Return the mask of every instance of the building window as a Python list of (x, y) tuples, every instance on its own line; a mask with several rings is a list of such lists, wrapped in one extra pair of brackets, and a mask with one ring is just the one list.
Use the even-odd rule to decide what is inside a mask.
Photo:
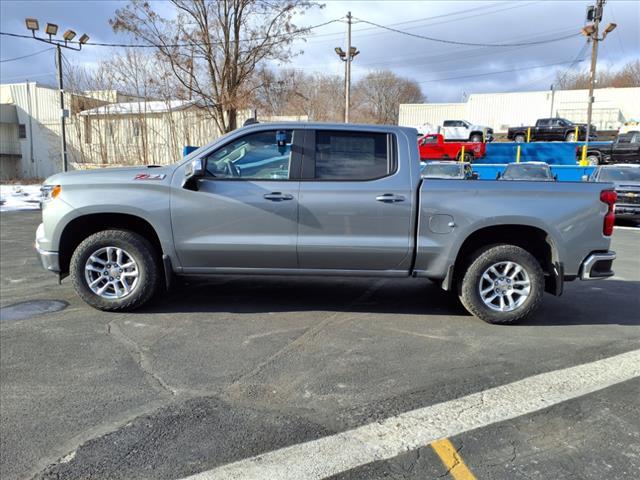
[(139, 121), (134, 121), (133, 124), (133, 136), (135, 137), (139, 137), (140, 135), (141, 126)]
[(18, 127), (18, 138), (23, 139), (27, 138), (26, 137), (26, 128), (25, 124), (19, 124)]

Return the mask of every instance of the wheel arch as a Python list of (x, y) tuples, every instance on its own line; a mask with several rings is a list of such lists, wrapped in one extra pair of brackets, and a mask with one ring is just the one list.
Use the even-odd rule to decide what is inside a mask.
[(60, 236), (58, 254), (59, 252), (60, 272), (64, 277), (68, 274), (71, 257), (74, 251), (81, 242), (89, 236), (100, 231), (112, 229), (120, 229), (132, 231), (141, 235), (151, 243), (159, 258), (164, 254), (158, 233), (149, 221), (136, 215), (124, 213), (91, 213), (76, 217), (67, 223), (62, 231)]
[(551, 235), (540, 227), (521, 224), (507, 224), (486, 226), (472, 232), (464, 241), (458, 250), (454, 264), (450, 267), (450, 273), (447, 277), (451, 286), (456, 285), (463, 275), (472, 255), (480, 249), (494, 244), (509, 244), (519, 246), (533, 255), (539, 263), (545, 275), (545, 290), (558, 296), (562, 293), (563, 275), (563, 270), (556, 243)]

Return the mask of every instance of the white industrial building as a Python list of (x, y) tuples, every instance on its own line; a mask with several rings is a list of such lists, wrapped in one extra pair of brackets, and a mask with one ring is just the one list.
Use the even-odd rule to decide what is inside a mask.
[[(533, 125), (538, 118), (555, 117), (562, 117), (578, 123), (586, 123), (588, 90), (558, 90), (554, 91), (546, 91), (470, 94), (466, 102), (460, 103), (401, 104), (399, 110), (399, 125), (417, 127), (426, 123), (435, 126), (441, 126), (444, 120), (467, 120), (473, 123), (492, 127), (496, 133), (505, 132), (512, 126)], [(640, 87), (632, 88), (603, 88), (595, 89), (592, 122), (599, 130), (617, 130), (623, 123), (632, 119), (640, 119)]]

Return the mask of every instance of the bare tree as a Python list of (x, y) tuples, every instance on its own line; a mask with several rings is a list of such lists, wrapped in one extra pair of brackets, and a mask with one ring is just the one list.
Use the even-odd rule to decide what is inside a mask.
[(360, 122), (380, 124), (396, 124), (398, 120), (399, 108), (400, 103), (422, 103), (425, 99), (418, 83), (412, 80), (401, 77), (388, 70), (371, 72), (355, 84), (354, 91), (354, 118)]
[(136, 38), (155, 46), (156, 50), (168, 63), (172, 72), (183, 88), (203, 103), (221, 131), (227, 132), (236, 128), (238, 109), (245, 107), (251, 91), (250, 80), (256, 69), (263, 62), (269, 60), (288, 61), (291, 57), (291, 43), (296, 39), (304, 36), (309, 30), (297, 28), (293, 23), (293, 17), (318, 4), (308, 0), (269, 1), (265, 0), (171, 0), (177, 11), (175, 18), (164, 18), (154, 10), (151, 3), (143, 0), (130, 0), (129, 4), (117, 10), (115, 17), (110, 21), (114, 31), (130, 33)]
[[(618, 70), (613, 70), (609, 68), (601, 68), (596, 77), (596, 88), (600, 88), (615, 87), (619, 88), (640, 86), (640, 60), (635, 60), (627, 63)], [(588, 89), (590, 81), (590, 74), (588, 70), (574, 72), (570, 72), (562, 74), (558, 73), (556, 77), (556, 83), (560, 89), (572, 90), (577, 89)]]
[(341, 76), (321, 73), (307, 74), (298, 70), (287, 69), (275, 71), (263, 68), (259, 73), (256, 82), (258, 86), (255, 91), (254, 102), (260, 112), (269, 116), (276, 115), (288, 115), (307, 116), (310, 120), (321, 121), (340, 121), (343, 116), (344, 90), (344, 82)]

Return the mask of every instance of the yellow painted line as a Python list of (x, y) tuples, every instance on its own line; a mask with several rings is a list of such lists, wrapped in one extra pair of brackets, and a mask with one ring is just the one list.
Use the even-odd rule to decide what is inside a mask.
[(456, 480), (476, 480), (476, 478), (464, 462), (459, 453), (451, 442), (446, 438), (432, 443), (431, 446), (448, 470), (448, 473)]

